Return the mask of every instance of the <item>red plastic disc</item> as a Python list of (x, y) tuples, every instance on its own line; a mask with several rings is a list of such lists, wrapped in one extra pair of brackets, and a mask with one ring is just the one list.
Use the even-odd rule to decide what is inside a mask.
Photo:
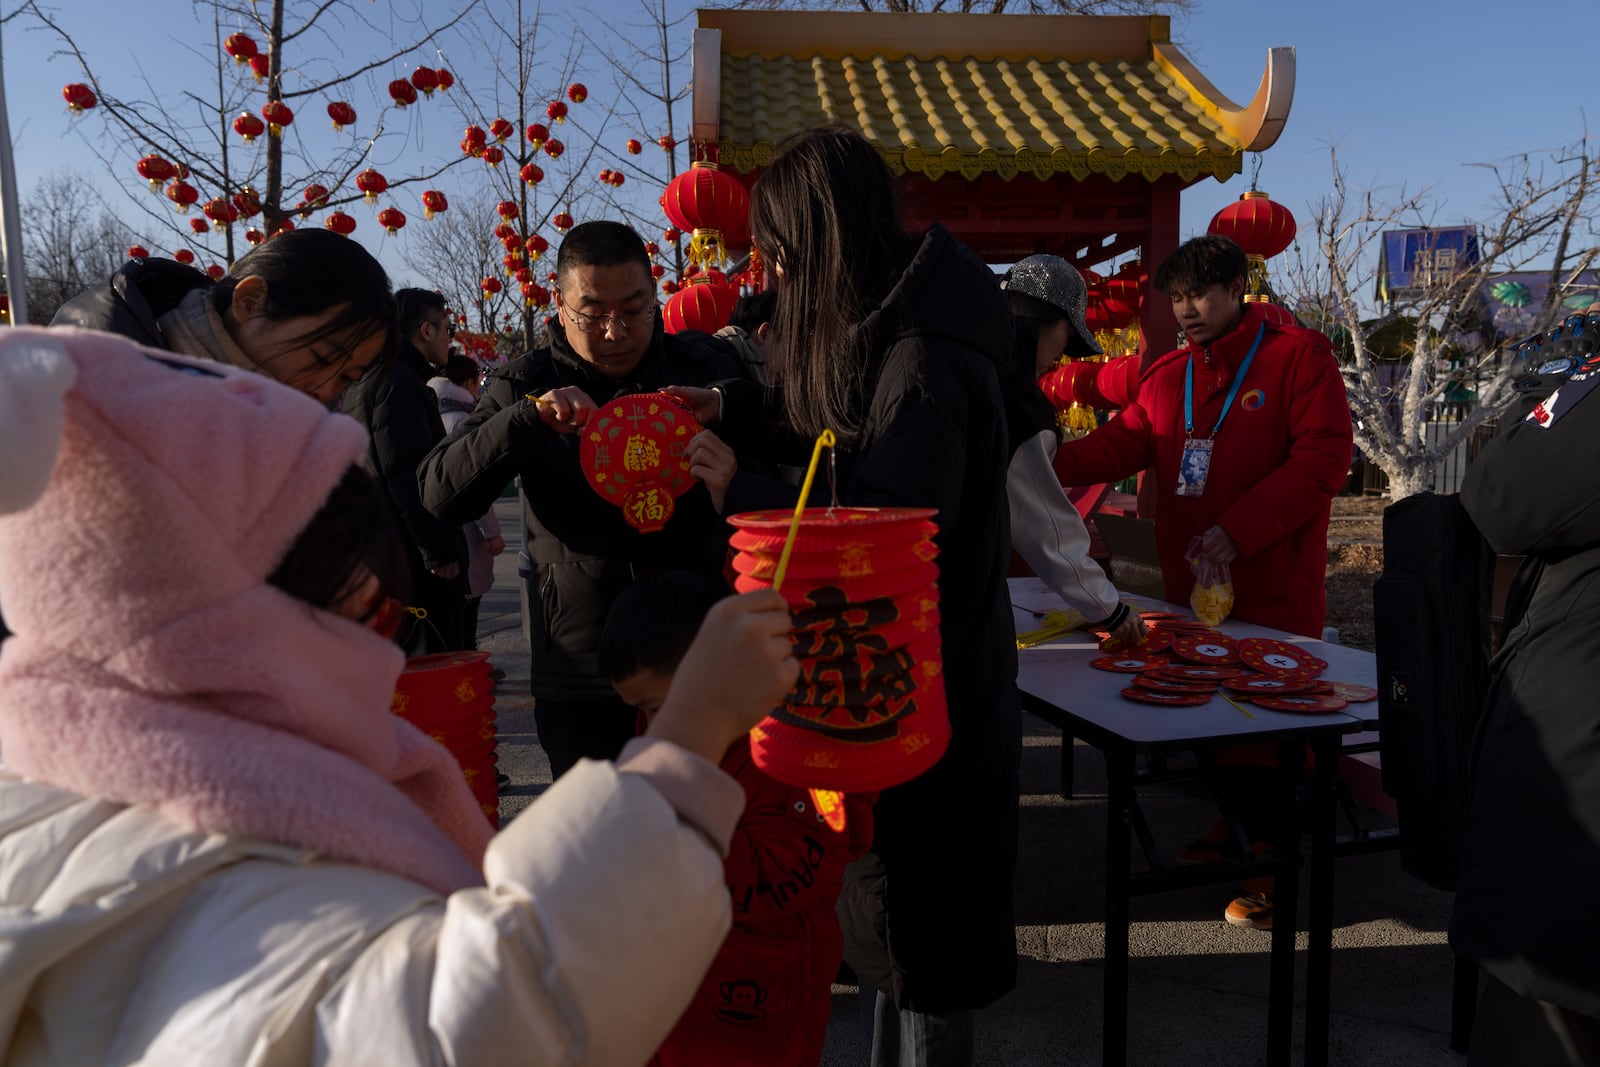
[(1133, 678), (1133, 684), (1139, 688), (1168, 693), (1215, 693), (1218, 687), (1212, 683), (1197, 683), (1174, 681), (1153, 673), (1144, 673)]
[(1309, 714), (1317, 714), (1337, 712), (1348, 706), (1346, 701), (1333, 695), (1303, 694), (1284, 696), (1253, 696), (1252, 702), (1261, 707), (1279, 711)]
[(1259, 638), (1248, 638), (1238, 642), (1237, 650), (1240, 661), (1256, 670), (1272, 675), (1319, 674), (1328, 664), (1295, 645), (1271, 639)]
[(1090, 661), (1091, 668), (1107, 672), (1137, 674), (1157, 666), (1164, 666), (1168, 663), (1166, 659), (1159, 657), (1122, 656), (1106, 655)]
[(1223, 685), (1231, 693), (1253, 696), (1274, 696), (1306, 693), (1311, 691), (1312, 683), (1288, 678), (1260, 675), (1230, 679)]
[(1125, 699), (1146, 704), (1170, 706), (1198, 706), (1206, 704), (1210, 701), (1211, 695), (1207, 693), (1163, 693), (1136, 687), (1122, 689), (1121, 694)]
[(1225, 635), (1212, 632), (1185, 634), (1174, 637), (1172, 647), (1175, 655), (1189, 662), (1213, 666), (1238, 664), (1240, 660), (1235, 642)]
[(1200, 682), (1222, 683), (1242, 676), (1246, 673), (1240, 668), (1236, 667), (1181, 663), (1171, 663), (1155, 669), (1151, 672), (1170, 681), (1176, 681), (1193, 683)]
[(1136, 656), (1156, 656), (1171, 646), (1171, 635), (1157, 630), (1149, 630), (1139, 642), (1131, 646), (1121, 642), (1102, 640), (1100, 645), (1101, 651), (1120, 655), (1124, 653)]
[(1331, 681), (1327, 683), (1333, 694), (1350, 703), (1364, 703), (1377, 700), (1379, 695), (1376, 689), (1362, 684), (1337, 681)]

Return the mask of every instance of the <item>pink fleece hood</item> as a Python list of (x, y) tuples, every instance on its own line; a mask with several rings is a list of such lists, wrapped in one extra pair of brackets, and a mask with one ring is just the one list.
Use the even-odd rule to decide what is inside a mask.
[(402, 653), (369, 629), (288, 596), (265, 581), (345, 472), (367, 449), (364, 429), (264, 376), (142, 348), (116, 336), (80, 330), (16, 328), (0, 332), (0, 513), (0, 567), (0, 604), (15, 635), (0, 650), (0, 760), (18, 772), (87, 796), (154, 807), (177, 823), (197, 830), (263, 838), (397, 873), (443, 891), (482, 882), (478, 867), (490, 833), (452, 757), (388, 709)]

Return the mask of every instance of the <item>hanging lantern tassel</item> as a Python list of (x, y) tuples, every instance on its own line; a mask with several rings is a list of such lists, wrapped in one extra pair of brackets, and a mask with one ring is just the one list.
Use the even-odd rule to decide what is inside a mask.
[(708, 269), (713, 267), (720, 268), (726, 264), (728, 257), (725, 243), (722, 232), (716, 229), (695, 229), (692, 234), (688, 254), (689, 262)]
[(1075, 402), (1061, 413), (1058, 422), (1067, 435), (1076, 438), (1084, 436), (1098, 428), (1098, 419), (1094, 410)]

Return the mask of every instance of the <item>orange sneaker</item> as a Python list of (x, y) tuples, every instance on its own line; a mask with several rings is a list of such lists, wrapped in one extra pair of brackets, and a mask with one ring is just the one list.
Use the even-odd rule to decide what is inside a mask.
[(1225, 920), (1232, 925), (1256, 929), (1269, 930), (1273, 927), (1274, 882), (1272, 878), (1248, 879), (1242, 886), (1242, 895), (1233, 900), (1225, 910)]

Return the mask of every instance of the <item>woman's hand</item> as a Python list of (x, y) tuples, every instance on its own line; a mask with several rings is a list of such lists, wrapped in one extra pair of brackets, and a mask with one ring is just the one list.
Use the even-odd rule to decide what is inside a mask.
[(1108, 644), (1112, 644), (1116, 647), (1126, 647), (1131, 648), (1137, 645), (1145, 636), (1145, 626), (1138, 612), (1130, 607), (1126, 617), (1109, 635)]
[(645, 735), (670, 741), (717, 764), (729, 746), (763, 718), (792, 688), (800, 670), (789, 638), (791, 622), (787, 603), (780, 594), (769, 589), (724, 599), (712, 608), (676, 671), (667, 696)]
[(552, 390), (533, 400), (542, 421), (558, 433), (572, 433), (584, 426), (597, 407), (588, 395), (579, 388), (568, 386)]
[(685, 456), (690, 462), (689, 473), (704, 483), (719, 514), (723, 512), (726, 492), (737, 469), (737, 460), (730, 447), (710, 431), (702, 431), (691, 440), (685, 450)]
[(695, 387), (669, 386), (661, 391), (676, 398), (686, 405), (702, 425), (712, 425), (719, 421), (721, 416), (721, 395), (713, 389)]

